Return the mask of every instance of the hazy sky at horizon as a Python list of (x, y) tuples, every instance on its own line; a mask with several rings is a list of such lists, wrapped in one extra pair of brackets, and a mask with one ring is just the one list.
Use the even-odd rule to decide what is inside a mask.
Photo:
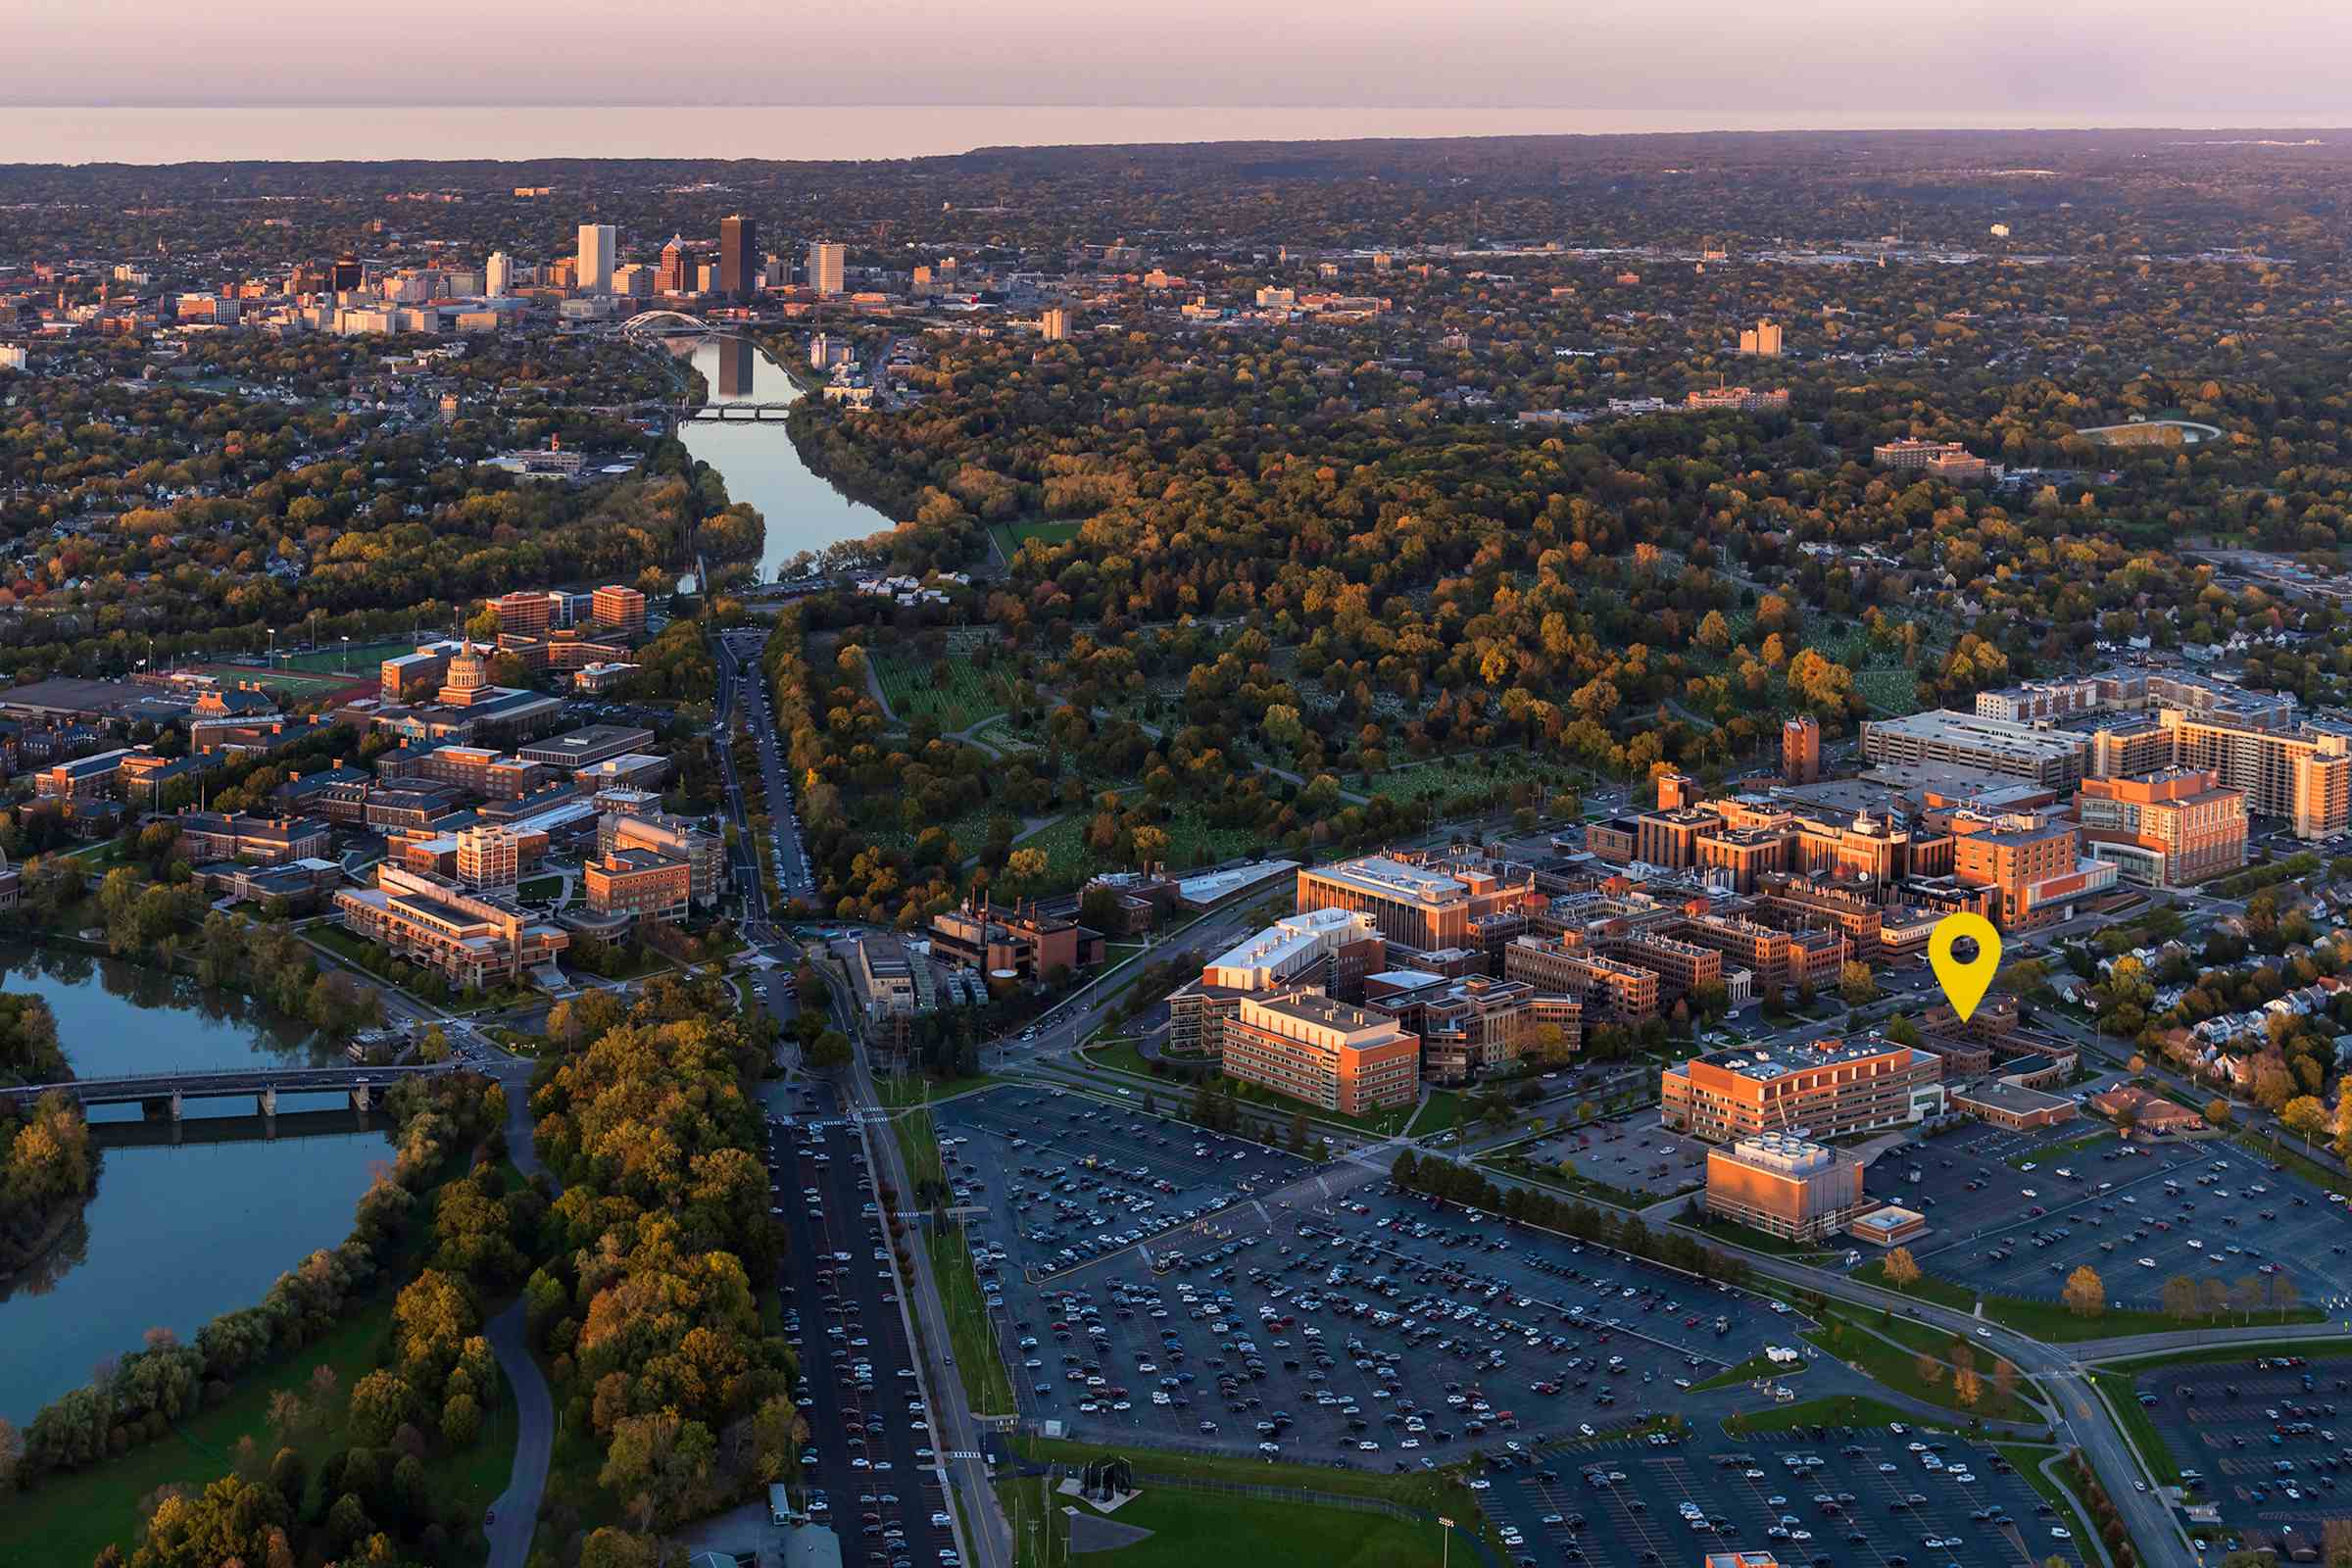
[(707, 0), (670, 11), (636, 0), (408, 0), (397, 8), (325, 7), (304, 0), (0, 0), (10, 69), (0, 78), (0, 106), (869, 104), (1737, 109), (1747, 122), (1785, 109), (1789, 125), (1885, 106), (1948, 115), (1953, 126), (2041, 113), (2064, 122), (2163, 123), (2167, 115), (2263, 124), (2342, 110), (2341, 64), (2352, 52), (2352, 7), (2343, 0), (2268, 0), (2224, 11), (2180, 0), (1975, 0), (1929, 9), (1876, 0), (1803, 0), (1796, 8), (1735, 0), (1622, 0), (1582, 8), (1551, 0), (1187, 0), (1159, 7), (1080, 5), (1071, 0), (893, 0), (881, 7)]

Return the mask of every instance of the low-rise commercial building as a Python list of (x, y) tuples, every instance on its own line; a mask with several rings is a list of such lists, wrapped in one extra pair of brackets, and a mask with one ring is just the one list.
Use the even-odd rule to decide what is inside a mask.
[(1813, 1242), (1844, 1229), (1872, 1203), (1864, 1195), (1863, 1166), (1856, 1156), (1796, 1136), (1763, 1133), (1708, 1152), (1703, 1207), (1711, 1213), (1787, 1240)]

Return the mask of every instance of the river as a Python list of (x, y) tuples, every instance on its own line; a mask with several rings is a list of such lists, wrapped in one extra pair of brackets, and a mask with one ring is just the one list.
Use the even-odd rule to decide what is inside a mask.
[[(380, 1110), (370, 1126), (297, 1138), (105, 1149), (98, 1189), (78, 1232), (40, 1269), (0, 1292), (0, 1414), (22, 1427), (50, 1399), (86, 1381), (100, 1360), (138, 1348), (148, 1327), (169, 1326), (185, 1342), (214, 1315), (258, 1302), (276, 1278), (314, 1250), (339, 1244), (350, 1232), (358, 1200), (392, 1152)], [(42, 996), (55, 1015), (60, 1042), (77, 1076), (339, 1060), (332, 1042), (241, 997), (207, 991), (186, 979), (68, 949), (0, 944), (0, 989)], [(251, 1118), (256, 1107), (245, 1102), (198, 1102), (187, 1106), (189, 1119)], [(289, 1122), (336, 1102), (330, 1097), (283, 1097), (279, 1114)], [(97, 1109), (93, 1123), (140, 1120), (137, 1106)]]
[[(749, 504), (761, 514), (766, 527), (760, 578), (772, 582), (780, 565), (798, 555), (848, 540), (861, 539), (892, 527), (895, 520), (868, 506), (850, 500), (806, 466), (776, 414), (762, 419), (696, 420), (684, 423), (680, 439), (691, 454), (723, 474), (730, 501)], [(711, 403), (798, 401), (803, 392), (784, 368), (746, 338), (720, 337), (679, 341), (673, 351), (687, 355), (706, 380)]]

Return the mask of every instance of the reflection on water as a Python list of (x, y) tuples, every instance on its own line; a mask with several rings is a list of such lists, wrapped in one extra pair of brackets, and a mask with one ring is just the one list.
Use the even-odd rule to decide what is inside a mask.
[(713, 396), (720, 401), (750, 399), (754, 396), (756, 353), (747, 339), (730, 336), (717, 339), (717, 369), (711, 384)]
[[(686, 421), (679, 439), (694, 457), (710, 464), (724, 476), (730, 500), (751, 505), (763, 515), (766, 535), (760, 575), (772, 581), (780, 565), (800, 555), (889, 529), (895, 519), (843, 495), (803, 464), (779, 415), (771, 414), (760, 419)], [(713, 402), (795, 402), (803, 394), (784, 368), (748, 340), (732, 337), (670, 340), (671, 352), (690, 359), (705, 379)]]
[[(385, 1115), (350, 1113), (349, 1131), (285, 1140), (110, 1148), (102, 1154), (97, 1193), (44, 1258), (0, 1291), (0, 1415), (23, 1426), (45, 1402), (87, 1380), (99, 1360), (137, 1348), (147, 1328), (168, 1325), (185, 1341), (220, 1312), (255, 1304), (280, 1274), (349, 1235), (359, 1198), (390, 1155)], [(209, 991), (190, 980), (74, 949), (0, 943), (0, 990), (40, 995), (50, 1003), (64, 1053), (79, 1077), (334, 1060), (339, 1044), (242, 996)], [(191, 1102), (190, 1118), (243, 1118), (260, 1128), (251, 1101)], [(329, 1097), (302, 1096), (280, 1102), (288, 1114), (335, 1102)], [(94, 1120), (138, 1119), (140, 1106), (101, 1107)]]
[(248, 1067), (272, 1062), (321, 1064), (339, 1060), (339, 1044), (321, 1036), (306, 1022), (280, 1014), (243, 995), (205, 989), (190, 978), (68, 947), (0, 942), (0, 990), (43, 996), (55, 1016), (60, 1045), (77, 1077), (103, 1077), (213, 1067)]

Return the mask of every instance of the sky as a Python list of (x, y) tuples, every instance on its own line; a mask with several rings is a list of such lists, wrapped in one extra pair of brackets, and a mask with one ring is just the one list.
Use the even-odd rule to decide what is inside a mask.
[(329, 6), (299, 0), (0, 0), (8, 69), (0, 74), (0, 107), (122, 106), (745, 105), (1262, 106), (1724, 111), (1726, 123), (1840, 124), (1882, 108), (1949, 124), (2341, 124), (2352, 119), (2337, 84), (2352, 47), (2352, 2), (2270, 0), (2227, 8), (2184, 0), (1802, 0), (1775, 5), (1749, 0), (887, 0), (875, 7), (805, 0), (702, 0), (671, 10), (635, 0), (404, 0), (396, 6)]

